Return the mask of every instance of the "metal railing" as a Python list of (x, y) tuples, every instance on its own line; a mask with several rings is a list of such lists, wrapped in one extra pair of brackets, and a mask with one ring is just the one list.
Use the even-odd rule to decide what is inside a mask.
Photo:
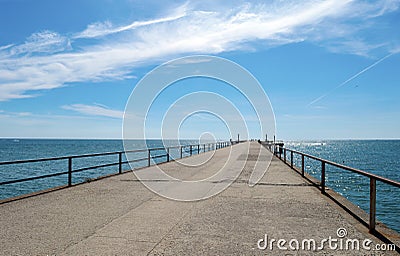
[[(395, 187), (400, 188), (400, 182), (396, 181), (380, 176), (357, 169), (340, 164), (305, 153), (275, 145), (265, 145), (273, 152), (283, 161), (287, 164), (293, 169), (295, 169), (294, 162), (293, 164), (294, 154), (300, 155), (301, 159), (301, 174), (304, 178), (305, 172), (305, 158), (313, 159), (320, 162), (321, 166), (320, 187), (321, 193), (325, 194), (326, 186), (326, 175), (327, 165), (333, 166), (338, 168), (344, 170), (359, 174), (369, 178), (370, 189), (369, 204), (369, 222), (368, 226), (371, 233), (375, 232), (376, 222), (376, 193), (377, 189), (376, 182), (379, 181), (384, 183)], [(290, 159), (287, 158), (289, 154), (290, 152)]]
[[(59, 157), (35, 159), (0, 162), (0, 168), (4, 166), (11, 166), (32, 163), (57, 161), (64, 160), (67, 162), (66, 171), (59, 172), (24, 178), (18, 179), (13, 179), (0, 182), (0, 186), (49, 178), (63, 175), (67, 175), (67, 179), (66, 183), (68, 187), (73, 186), (73, 174), (85, 171), (114, 166), (118, 166), (118, 172), (114, 172), (119, 174), (123, 173), (122, 166), (125, 164), (148, 161), (146, 162), (148, 163), (139, 167), (152, 166), (152, 159), (154, 164), (169, 162), (175, 159), (183, 158), (195, 154), (200, 154), (200, 153), (227, 147), (232, 145), (229, 141), (227, 141), (213, 143), (189, 145), (185, 145), (144, 149), (111, 152), (90, 154), (75, 155)], [(73, 169), (73, 160), (97, 157), (112, 156), (118, 156), (118, 161), (114, 162), (105, 163), (98, 165), (89, 166)], [(131, 153), (138, 153), (147, 154), (147, 156), (135, 159), (123, 161), (123, 154), (129, 154)], [(173, 148), (179, 150), (179, 157), (173, 158), (170, 153)], [(164, 154), (152, 155), (153, 151), (164, 151)], [(154, 161), (156, 159), (165, 158), (165, 161)], [(75, 184), (85, 183), (83, 182), (79, 182)]]

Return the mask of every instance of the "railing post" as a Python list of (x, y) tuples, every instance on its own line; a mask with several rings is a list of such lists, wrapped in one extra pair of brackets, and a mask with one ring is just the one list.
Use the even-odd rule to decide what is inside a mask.
[(190, 156), (192, 156), (192, 145), (190, 145)]
[(150, 166), (150, 157), (151, 159), (150, 149), (148, 149), (148, 166)]
[(119, 174), (123, 173), (122, 172), (122, 152), (119, 152)]
[(286, 164), (286, 148), (284, 148), (284, 161)]
[(198, 143), (197, 148), (197, 154), (201, 153), (200, 152), (200, 145)]
[(167, 162), (171, 161), (170, 160), (170, 156), (169, 152), (170, 152), (169, 148), (167, 148)]
[(304, 156), (302, 153), (301, 157), (302, 165), (302, 176), (304, 177), (305, 166), (303, 165), (305, 164), (304, 160)]
[(376, 179), (371, 177), (370, 180), (370, 206), (369, 225), (369, 232), (372, 233), (375, 231), (376, 219)]
[(321, 193), (325, 194), (325, 170), (326, 166), (324, 165), (326, 165), (324, 161), (322, 161), (321, 168)]
[(72, 186), (72, 157), (69, 157), (68, 160), (68, 186)]
[(183, 146), (180, 146), (180, 158), (183, 158), (183, 150), (182, 152)]
[(291, 168), (293, 168), (293, 151), (291, 151)]

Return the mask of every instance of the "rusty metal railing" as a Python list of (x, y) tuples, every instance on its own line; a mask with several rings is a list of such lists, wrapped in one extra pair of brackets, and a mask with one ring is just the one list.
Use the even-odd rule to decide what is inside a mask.
[[(265, 145), (273, 152), (283, 161), (293, 169), (295, 168), (293, 160), (295, 153), (301, 157), (301, 174), (304, 178), (305, 172), (305, 158), (313, 159), (319, 162), (321, 167), (320, 186), (321, 193), (325, 194), (326, 186), (326, 174), (328, 165), (336, 167), (340, 169), (356, 173), (369, 178), (370, 195), (369, 196), (369, 221), (368, 225), (370, 233), (372, 233), (375, 231), (376, 223), (376, 195), (377, 187), (376, 182), (379, 181), (384, 183), (395, 187), (400, 188), (400, 182), (396, 181), (377, 175), (354, 168), (340, 164), (308, 154), (298, 151), (290, 149), (277, 145)], [(290, 153), (290, 157), (288, 160), (288, 153)]]
[[(43, 163), (48, 162), (65, 160), (67, 163), (65, 171), (18, 179), (13, 179), (2, 181), (0, 182), (0, 186), (26, 182), (54, 177), (63, 175), (67, 175), (66, 183), (68, 188), (73, 185), (73, 174), (80, 172), (107, 167), (118, 166), (118, 171), (114, 174), (120, 174), (123, 172), (122, 167), (124, 164), (147, 161), (147, 166), (150, 166), (155, 159), (165, 158), (165, 160), (157, 162), (156, 164), (168, 162), (175, 159), (171, 156), (170, 152), (173, 148), (179, 150), (179, 158), (183, 158), (195, 154), (200, 154), (201, 152), (205, 152), (231, 146), (230, 141), (222, 141), (220, 142), (204, 144), (185, 145), (166, 147), (133, 150), (88, 154), (76, 155), (59, 157), (35, 159), (10, 161), (0, 162), (0, 168), (4, 166), (13, 166), (22, 164), (26, 164), (42, 162)], [(108, 156), (112, 156), (114, 155), (119, 158), (114, 162), (110, 162), (97, 165), (83, 167), (75, 169), (73, 167), (73, 163), (75, 159), (79, 159)], [(123, 154), (136, 153), (141, 153), (146, 154), (147, 151), (147, 156), (125, 161), (123, 161)], [(164, 154), (152, 155), (152, 151), (164, 151)], [(145, 163), (140, 167), (146, 167)], [(84, 183), (85, 182), (79, 182), (75, 184)]]

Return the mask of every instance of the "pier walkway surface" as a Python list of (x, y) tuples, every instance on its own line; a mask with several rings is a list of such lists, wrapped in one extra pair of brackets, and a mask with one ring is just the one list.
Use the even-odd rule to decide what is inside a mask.
[[(179, 202), (163, 198), (147, 189), (131, 172), (0, 205), (1, 224), (0, 235), (0, 255), (397, 255), (397, 252), (379, 252), (363, 249), (362, 244), (367, 238), (374, 242), (370, 246), (384, 243), (368, 233), (368, 229), (326, 197), (313, 185), (274, 156), (267, 172), (256, 186), (250, 187), (247, 182), (256, 163), (250, 156), (260, 151), (263, 156), (271, 153), (255, 142), (247, 142), (218, 150), (207, 164), (197, 167), (189, 167), (173, 162), (162, 164), (164, 169), (188, 179), (209, 175), (207, 166), (222, 166), (230, 153), (235, 160), (230, 168), (239, 168), (245, 160), (244, 170), (235, 182), (221, 193), (208, 199), (195, 202)], [(323, 250), (309, 251), (306, 239), (314, 239), (319, 247), (323, 239), (339, 239), (336, 232), (340, 228), (348, 233), (343, 239), (343, 249), (331, 249), (326, 242)], [(360, 250), (345, 250), (344, 242), (346, 238), (360, 241)], [(213, 151), (182, 159), (186, 163), (195, 162), (211, 155)], [(271, 240), (285, 239), (287, 243), (282, 245), (290, 250), (281, 250), (275, 241), (269, 249)], [(300, 250), (294, 251), (289, 248), (289, 243), (296, 248), (296, 239), (299, 243)], [(258, 245), (264, 247), (266, 234), (268, 239), (266, 250), (259, 250)], [(242, 158), (250, 147), (249, 157)], [(153, 166), (139, 170), (144, 172)], [(301, 249), (303, 241), (305, 246), (304, 250)]]

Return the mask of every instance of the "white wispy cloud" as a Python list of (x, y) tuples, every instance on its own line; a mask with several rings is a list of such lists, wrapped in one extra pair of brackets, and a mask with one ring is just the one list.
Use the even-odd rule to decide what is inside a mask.
[[(202, 10), (191, 6), (190, 1), (171, 11), (171, 15), (149, 20), (131, 22), (126, 25), (117, 26), (108, 21), (91, 24), (83, 31), (74, 33), (70, 36), (50, 31), (44, 31), (31, 35), (24, 43), (0, 46), (0, 101), (35, 96), (35, 91), (57, 88), (75, 82), (99, 81), (132, 78), (133, 69), (141, 65), (162, 61), (170, 58), (193, 53), (215, 54), (227, 51), (247, 50), (253, 47), (252, 42), (262, 42), (262, 47), (271, 47), (301, 41), (309, 41), (336, 51), (364, 55), (378, 48), (390, 51), (389, 47), (398, 47), (399, 42), (386, 43), (382, 42), (368, 42), (357, 34), (374, 26), (374, 19), (398, 9), (400, 0), (385, 0), (370, 2), (345, 0), (339, 1), (334, 0), (318, 1), (306, 0), (308, 1), (283, 1), (260, 4), (247, 4), (231, 7)], [(91, 39), (89, 44), (86, 38)], [(358, 43), (359, 47), (353, 47)]]
[(84, 139), (91, 138), (112, 138), (121, 139), (121, 120), (117, 118), (107, 118), (107, 121), (104, 121), (105, 116), (91, 115), (83, 115), (77, 112), (72, 112), (71, 110), (72, 115), (62, 115), (51, 113), (32, 113), (18, 112), (0, 111), (0, 120), (2, 127), (2, 137), (17, 138), (21, 138), (25, 137), (30, 138), (80, 138)]
[(93, 116), (101, 116), (115, 118), (122, 119), (124, 113), (123, 111), (110, 109), (106, 106), (101, 104), (88, 105), (84, 104), (74, 104), (70, 105), (65, 105), (61, 107), (66, 110), (70, 110), (83, 114)]
[(59, 52), (71, 49), (70, 40), (66, 37), (61, 35), (56, 32), (48, 31), (50, 30), (46, 30), (41, 32), (35, 33), (28, 37), (26, 41), (22, 44), (18, 45), (7, 46), (3, 49), (0, 48), (0, 50), (4, 50), (9, 49), (9, 53), (11, 56), (14, 55), (38, 53), (52, 53)]
[(163, 18), (153, 20), (143, 21), (136, 21), (126, 26), (114, 27), (110, 21), (94, 23), (89, 25), (87, 29), (74, 36), (75, 39), (82, 38), (92, 38), (101, 37), (109, 35), (123, 32), (136, 29), (142, 27), (152, 25), (154, 24), (167, 22), (176, 20), (185, 16), (185, 14), (183, 13), (175, 16), (171, 16)]
[(5, 50), (14, 46), (14, 44), (8, 44), (10, 45), (0, 46), (0, 51), (1, 51)]

